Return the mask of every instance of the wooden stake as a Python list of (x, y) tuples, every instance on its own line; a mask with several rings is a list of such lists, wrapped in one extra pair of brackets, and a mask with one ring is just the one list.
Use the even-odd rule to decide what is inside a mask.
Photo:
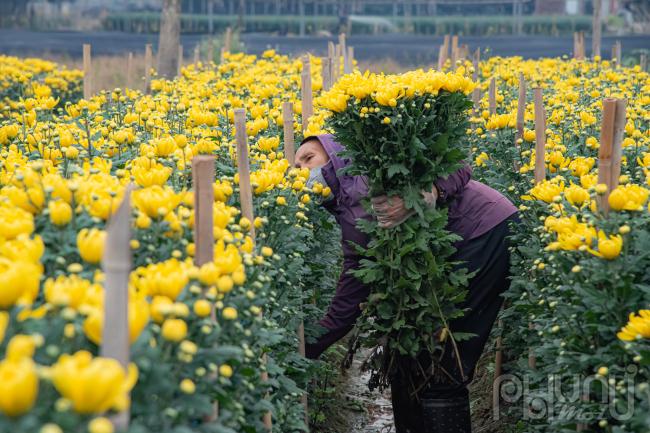
[(178, 65), (177, 74), (180, 78), (183, 65), (183, 45), (181, 44), (179, 44), (178, 49)]
[(616, 43), (616, 47), (617, 47), (616, 51), (617, 57), (617, 66), (622, 66), (622, 44), (620, 40), (617, 40)]
[(224, 41), (224, 47), (226, 52), (231, 52), (232, 38), (232, 31), (231, 27), (227, 27), (225, 34)]
[(616, 115), (614, 125), (614, 138), (612, 150), (612, 168), (610, 189), (612, 190), (618, 187), (621, 168), (622, 150), (622, 143), (625, 134), (626, 116), (626, 109), (627, 99), (616, 99)]
[[(208, 155), (197, 155), (192, 160), (192, 180), (194, 196), (194, 243), (195, 247), (194, 264), (199, 267), (214, 260), (214, 235), (213, 216), (214, 194), (213, 182), (215, 175), (215, 170), (214, 165), (215, 157)], [(213, 408), (211, 416), (207, 417), (209, 421), (217, 420), (219, 413), (218, 401), (213, 402)], [(213, 306), (210, 313), (212, 320), (216, 321), (216, 313)]]
[(332, 71), (333, 83), (337, 81), (341, 74), (341, 68), (340, 70), (341, 62), (341, 45), (336, 43), (335, 48), (335, 55), (333, 59)]
[(198, 65), (198, 64), (200, 60), (200, 47), (198, 43), (194, 48), (194, 51), (193, 56), (194, 54), (193, 61), (194, 65)]
[(523, 72), (520, 72), (519, 79), (519, 84), (518, 103), (516, 123), (517, 132), (515, 138), (515, 143), (516, 147), (519, 147), (518, 140), (523, 138), (524, 130), (524, 120), (526, 105), (526, 85), (525, 78)]
[(495, 77), (492, 77), (489, 84), (489, 92), (488, 96), (489, 104), (489, 114), (492, 115), (496, 114), (496, 84)]
[(129, 51), (127, 58), (127, 62), (126, 83), (126, 88), (131, 89), (133, 88), (133, 68), (134, 64), (133, 59), (133, 53)]
[(603, 108), (600, 143), (598, 161), (598, 183), (607, 185), (607, 191), (598, 197), (599, 207), (606, 216), (609, 211), (609, 207), (608, 198), (611, 191), (618, 186), (618, 178), (620, 174), (621, 144), (624, 134), (625, 121), (626, 101), (613, 98), (605, 98), (603, 101)]
[(336, 54), (336, 49), (333, 41), (328, 41), (328, 57), (333, 58)]
[[(250, 237), (255, 244), (255, 236), (254, 217), (252, 195), (252, 189), (250, 181), (250, 168), (248, 154), (248, 150), (246, 126), (246, 113), (244, 108), (236, 108), (234, 112), (236, 133), (237, 155), (239, 179), (240, 199), (242, 215), (251, 221), (250, 230)], [(272, 432), (272, 416), (271, 412), (266, 412), (263, 417), (263, 421), (266, 429)], [(260, 376), (262, 381), (268, 381), (268, 371), (263, 371)], [(266, 365), (266, 357), (264, 354), (262, 358), (262, 363)]]
[(645, 53), (641, 53), (640, 56), (640, 63), (639, 61), (640, 68), (642, 72), (645, 72), (647, 68), (647, 54)]
[[(528, 363), (530, 369), (536, 369), (536, 357), (533, 352), (532, 348), (529, 348), (529, 352)], [(530, 331), (534, 331), (534, 327), (532, 323), (529, 323), (529, 329)]]
[(536, 184), (542, 182), (545, 178), (545, 153), (546, 135), (545, 131), (546, 127), (545, 122), (545, 112), (543, 104), (543, 97), (541, 88), (534, 88), (534, 108), (535, 122), (536, 144), (535, 148), (536, 154), (534, 174)]
[(456, 70), (456, 63), (458, 59), (458, 37), (459, 36), (455, 35), (452, 37), (451, 56), (451, 66), (452, 70)]
[(145, 44), (145, 75), (144, 90), (147, 95), (150, 91), (151, 73), (152, 64), (153, 60), (152, 49), (152, 44)]
[(251, 223), (250, 232), (252, 237), (254, 237), (255, 229), (253, 222), (254, 220), (252, 196), (252, 191), (250, 181), (250, 172), (248, 154), (247, 134), (246, 125), (246, 111), (242, 108), (236, 108), (234, 111), (236, 135), (238, 168), (239, 176), (240, 198), (242, 216), (247, 218)]
[(579, 45), (578, 38), (578, 32), (574, 32), (573, 35), (573, 57), (574, 59), (578, 59), (579, 57), (579, 50), (578, 43)]
[[(133, 186), (129, 185), (125, 190), (122, 202), (115, 213), (110, 217), (101, 264), (102, 269), (105, 275), (104, 290), (104, 325), (102, 329), (102, 341), (100, 349), (100, 356), (116, 359), (126, 370), (130, 359), (129, 314), (129, 293), (128, 289), (131, 266), (131, 250), (130, 246), (131, 232), (131, 213), (130, 196)], [(113, 416), (111, 420), (116, 428), (120, 430), (127, 430), (129, 422), (129, 412), (126, 410)]]
[(601, 56), (601, 35), (602, 31), (601, 14), (601, 0), (593, 0), (593, 12), (592, 27), (593, 31), (592, 36), (592, 58), (596, 56)]
[(209, 63), (213, 62), (214, 58), (214, 40), (211, 36), (208, 40), (208, 48), (207, 53), (206, 62)]
[(350, 74), (353, 70), (354, 48), (355, 47), (349, 46), (347, 48), (347, 54), (344, 60), (345, 60), (344, 70), (345, 74)]
[(213, 184), (215, 176), (214, 156), (204, 155), (197, 155), (192, 160), (192, 179), (194, 195), (194, 237), (195, 249), (194, 264), (199, 267), (214, 260), (213, 208), (214, 200), (214, 193)]
[(479, 116), (480, 111), (481, 89), (477, 86), (473, 91), (472, 96), (472, 98), (474, 106), (474, 112), (475, 116)]
[(83, 67), (84, 71), (83, 90), (84, 99), (89, 100), (92, 96), (92, 76), (91, 53), (91, 44), (83, 44)]
[(302, 110), (302, 130), (304, 134), (309, 124), (309, 120), (313, 113), (313, 100), (311, 76), (310, 58), (308, 54), (302, 58), (303, 68), (301, 75), (301, 88)]
[(477, 48), (474, 54), (473, 63), (474, 71), (472, 76), (473, 81), (477, 82), (479, 77), (480, 63), (480, 48)]
[(343, 58), (343, 65), (345, 66), (346, 59), (347, 55), (346, 36), (346, 33), (340, 33), (339, 36), (340, 56), (344, 57)]
[(289, 162), (290, 166), (293, 166), (295, 162), (294, 131), (293, 103), (287, 101), (282, 104), (283, 127), (284, 139), (284, 149), (285, 157)]
[(441, 71), (443, 70), (445, 62), (445, 48), (444, 44), (441, 44), (439, 48), (438, 59), (438, 70)]
[(321, 71), (323, 87), (322, 86), (324, 92), (330, 89), (332, 85), (331, 78), (331, 59), (328, 57), (321, 57)]

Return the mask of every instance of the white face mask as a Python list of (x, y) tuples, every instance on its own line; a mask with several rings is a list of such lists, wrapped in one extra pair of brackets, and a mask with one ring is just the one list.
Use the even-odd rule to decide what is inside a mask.
[(327, 186), (327, 183), (322, 173), (322, 165), (317, 167), (310, 169), (309, 177), (306, 183), (309, 188), (313, 187), (315, 183), (319, 183), (324, 186)]

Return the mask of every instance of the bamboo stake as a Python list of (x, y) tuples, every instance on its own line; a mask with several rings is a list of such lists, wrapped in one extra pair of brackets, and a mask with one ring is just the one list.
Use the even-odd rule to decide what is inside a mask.
[(192, 158), (192, 179), (194, 195), (194, 235), (195, 251), (194, 262), (196, 266), (201, 266), (214, 260), (213, 208), (214, 198), (213, 182), (215, 175), (214, 160), (214, 156), (204, 155), (199, 155)]
[(449, 58), (450, 38), (451, 38), (450, 34), (446, 34), (444, 37), (443, 41), (445, 54), (445, 60)]
[(607, 185), (607, 191), (598, 197), (599, 207), (605, 215), (608, 215), (609, 209), (608, 197), (610, 193), (618, 184), (618, 178), (620, 174), (621, 144), (624, 133), (625, 121), (626, 101), (613, 98), (605, 98), (603, 101), (603, 108), (600, 143), (598, 161), (598, 183)]
[(335, 54), (333, 58), (332, 71), (332, 82), (335, 83), (338, 79), (340, 76), (340, 74), (341, 46), (340, 44), (336, 44), (335, 47)]
[[(192, 180), (194, 196), (194, 241), (195, 249), (194, 262), (195, 266), (199, 267), (214, 260), (214, 239), (213, 214), (214, 194), (213, 183), (215, 175), (214, 160), (214, 156), (204, 155), (200, 155), (192, 158)], [(219, 415), (219, 410), (218, 401), (213, 401), (212, 415), (207, 417), (208, 421), (213, 421), (217, 419)], [(210, 314), (212, 320), (216, 322), (216, 313), (213, 305)]]
[(594, 0), (593, 5), (593, 12), (592, 27), (593, 31), (592, 36), (592, 58), (596, 56), (601, 56), (601, 35), (602, 31), (601, 16), (601, 0)]
[(480, 111), (481, 89), (477, 86), (473, 91), (472, 96), (472, 98), (474, 106), (474, 113), (476, 117), (480, 112)]
[(488, 96), (489, 100), (489, 114), (492, 115), (496, 114), (496, 82), (494, 77), (492, 77), (489, 84), (489, 92)]
[(524, 120), (526, 105), (526, 85), (525, 78), (523, 72), (520, 72), (519, 79), (518, 107), (517, 111), (516, 126), (517, 131), (515, 138), (515, 143), (516, 147), (519, 147), (518, 140), (523, 138), (524, 130)]
[[(528, 363), (530, 369), (536, 369), (536, 357), (533, 352), (532, 348), (529, 348), (529, 352)], [(529, 323), (529, 330), (533, 331), (534, 327), (532, 323)]]
[(534, 108), (535, 122), (536, 144), (535, 148), (536, 154), (534, 174), (536, 184), (542, 182), (545, 178), (545, 153), (546, 135), (545, 131), (546, 127), (545, 122), (545, 112), (543, 104), (543, 99), (542, 90), (539, 86), (534, 89)]
[(127, 62), (126, 83), (126, 88), (131, 89), (133, 88), (133, 68), (134, 64), (133, 59), (133, 53), (129, 51), (127, 58)]
[(232, 38), (232, 31), (231, 27), (227, 27), (225, 34), (224, 41), (224, 47), (226, 52), (231, 52)]
[[(248, 150), (246, 126), (246, 113), (244, 108), (236, 108), (234, 111), (236, 134), (239, 181), (240, 199), (242, 215), (251, 221), (250, 230), (250, 237), (255, 244), (255, 235), (254, 218), (252, 196), (252, 189), (250, 181), (250, 168), (248, 154)], [(266, 429), (272, 432), (272, 416), (271, 412), (266, 412), (263, 417), (263, 421)], [(268, 371), (263, 371), (260, 376), (263, 382), (268, 381)], [(266, 357), (264, 354), (262, 358), (262, 363), (266, 365)]]
[(92, 96), (92, 75), (91, 52), (91, 44), (83, 44), (83, 66), (84, 72), (83, 89), (83, 93), (84, 99), (89, 100)]
[(614, 123), (614, 139), (612, 151), (612, 165), (611, 182), (610, 191), (618, 187), (621, 168), (622, 150), (622, 142), (625, 134), (626, 116), (626, 107), (627, 99), (616, 99), (616, 115)]
[(152, 64), (153, 60), (152, 49), (152, 44), (145, 44), (145, 75), (144, 90), (147, 95), (150, 91), (151, 73)]
[[(130, 194), (134, 187), (130, 184), (126, 188), (122, 202), (115, 213), (110, 217), (101, 264), (102, 269), (105, 275), (104, 290), (104, 325), (102, 329), (102, 343), (100, 349), (100, 356), (116, 359), (127, 370), (130, 358), (129, 319), (128, 315), (129, 307), (129, 295), (128, 286), (131, 267), (131, 250), (130, 246), (131, 232), (131, 213)], [(127, 430), (129, 422), (129, 413), (128, 409), (111, 417), (111, 420), (117, 430)]]
[(178, 65), (177, 74), (180, 78), (183, 65), (183, 45), (181, 44), (179, 44), (178, 49)]
[(290, 166), (293, 166), (295, 162), (294, 131), (293, 124), (294, 119), (293, 112), (293, 104), (288, 101), (282, 103), (283, 126), (284, 140), (284, 149), (285, 157), (289, 162)]
[(347, 55), (345, 59), (345, 72), (346, 74), (354, 72), (353, 71), (354, 47), (350, 46), (349, 46), (347, 48)]
[(207, 53), (206, 62), (209, 63), (213, 62), (214, 58), (214, 40), (211, 36), (208, 40), (208, 46)]
[[(284, 140), (284, 147), (285, 157), (289, 162), (290, 166), (294, 166), (295, 160), (294, 135), (293, 122), (293, 106), (291, 102), (285, 101), (282, 105), (283, 126)], [(302, 319), (297, 329), (298, 339), (298, 348), (299, 354), (304, 358), (306, 354), (306, 350), (304, 328), (304, 322)], [(307, 394), (303, 393), (301, 396), (301, 401), (303, 405), (305, 413), (305, 421), (308, 426), (308, 405)]]
[(473, 81), (477, 82), (479, 77), (480, 61), (480, 48), (477, 48), (474, 54), (473, 63), (473, 65), (474, 69), (472, 77)]
[(340, 56), (344, 57), (343, 58), (343, 64), (345, 67), (345, 64), (347, 56), (346, 35), (345, 33), (340, 33), (339, 36)]
[(439, 48), (438, 59), (438, 70), (442, 72), (445, 62), (445, 48), (444, 44), (441, 44)]
[(331, 78), (331, 59), (328, 57), (321, 57), (321, 72), (323, 85), (323, 90), (326, 91), (330, 89), (332, 85)]
[(334, 42), (330, 41), (328, 41), (328, 57), (333, 58), (335, 55), (336, 54)]
[(311, 76), (310, 57), (307, 55), (302, 58), (303, 68), (301, 75), (301, 88), (302, 110), (302, 130), (304, 134), (309, 124), (309, 120), (313, 113), (313, 98)]
[(456, 63), (458, 59), (458, 37), (459, 36), (455, 35), (452, 37), (451, 56), (451, 66), (452, 70), (456, 70)]

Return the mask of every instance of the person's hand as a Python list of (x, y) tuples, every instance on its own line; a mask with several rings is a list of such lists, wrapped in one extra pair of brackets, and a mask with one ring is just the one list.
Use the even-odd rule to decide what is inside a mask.
[(371, 198), (372, 208), (376, 215), (380, 228), (392, 228), (402, 223), (415, 212), (413, 210), (406, 209), (403, 199), (398, 196), (392, 196), (390, 197), (384, 195)]
[(438, 198), (438, 191), (435, 184), (430, 192), (424, 191), (422, 193), (423, 196), (425, 201), (429, 207), (435, 206), (436, 202)]
[[(375, 213), (380, 227), (383, 228), (392, 228), (402, 223), (416, 212), (412, 209), (406, 209), (403, 199), (398, 196), (387, 196), (383, 195), (371, 198), (372, 208)], [(438, 196), (437, 190), (434, 186), (431, 192), (422, 191), (424, 199), (428, 206), (434, 206)]]

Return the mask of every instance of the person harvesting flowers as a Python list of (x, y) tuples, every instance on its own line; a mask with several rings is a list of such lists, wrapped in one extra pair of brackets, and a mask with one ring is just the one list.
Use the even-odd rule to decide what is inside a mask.
[(326, 316), (319, 322), (327, 331), (305, 349), (308, 357), (315, 358), (350, 331), (363, 314), (357, 326), (359, 342), (373, 349), (365, 366), (371, 370), (370, 388), (390, 385), (397, 433), (471, 432), (468, 387), (503, 300), (500, 294), (508, 288), (509, 260), (508, 244), (509, 222), (516, 219), (516, 208), (503, 195), (471, 178), (471, 168), (465, 164), (459, 142), (466, 128), (467, 84), (458, 75), (419, 71), (398, 76), (350, 75), (343, 78), (324, 98), (346, 99), (346, 108), (337, 103), (327, 121), (335, 135), (306, 136), (296, 154), (296, 167), (310, 169), (309, 185), (326, 185), (333, 192), (322, 203), (342, 228), (343, 270)]

